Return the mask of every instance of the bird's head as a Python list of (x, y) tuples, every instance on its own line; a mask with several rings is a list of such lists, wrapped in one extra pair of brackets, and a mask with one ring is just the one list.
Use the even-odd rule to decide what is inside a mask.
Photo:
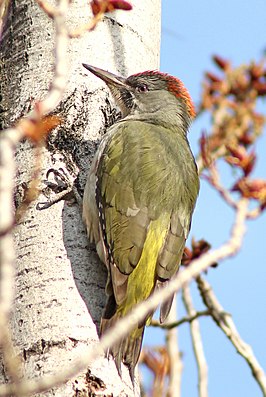
[(190, 96), (186, 88), (180, 80), (167, 74), (156, 71), (147, 71), (130, 76), (127, 78), (121, 77), (96, 67), (85, 64), (83, 66), (106, 83), (119, 107), (121, 109), (123, 118), (143, 120), (168, 127), (180, 127), (185, 134), (187, 131), (191, 121), (195, 115), (194, 107)]

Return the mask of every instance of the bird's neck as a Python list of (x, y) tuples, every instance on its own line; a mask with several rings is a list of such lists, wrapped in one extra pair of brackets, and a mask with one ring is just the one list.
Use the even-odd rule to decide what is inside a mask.
[(171, 113), (170, 111), (164, 113), (164, 112), (160, 111), (151, 113), (147, 112), (136, 112), (129, 114), (120, 121), (135, 120), (141, 121), (163, 127), (173, 131), (179, 130), (186, 137), (189, 127), (190, 123), (190, 119), (186, 119), (183, 115), (178, 113), (175, 108), (175, 112)]
[(191, 121), (188, 111), (184, 102), (178, 99), (173, 96), (165, 95), (165, 97), (157, 96), (154, 95), (149, 98), (151, 100), (144, 102), (138, 101), (136, 100), (131, 108), (127, 108), (125, 112), (122, 111), (123, 116), (121, 117), (125, 120), (137, 120), (147, 122), (158, 125), (160, 125), (166, 128), (174, 130), (178, 129), (185, 135), (187, 134)]

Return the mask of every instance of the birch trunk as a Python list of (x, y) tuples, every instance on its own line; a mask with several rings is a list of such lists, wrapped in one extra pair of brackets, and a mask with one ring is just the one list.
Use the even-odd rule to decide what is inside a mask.
[[(105, 292), (106, 270), (97, 257), (94, 247), (89, 245), (78, 205), (60, 201), (49, 208), (41, 211), (36, 208), (37, 202), (44, 202), (53, 197), (53, 192), (46, 188), (36, 201), (32, 203), (25, 216), (15, 229), (15, 239), (17, 251), (15, 301), (11, 319), (12, 338), (23, 363), (23, 375), (30, 379), (61, 371), (68, 367), (84, 348), (98, 340), (98, 327), (105, 302)], [(109, 93), (101, 81), (88, 74), (81, 64), (85, 62), (122, 75), (127, 75), (145, 70), (158, 68), (160, 36), (160, 1), (149, 0), (143, 1), (133, 0), (133, 11), (127, 12), (119, 11), (106, 15), (93, 32), (87, 33), (81, 38), (71, 40), (66, 61), (69, 71), (68, 82), (63, 99), (55, 111), (64, 119), (64, 123), (51, 133), (46, 147), (43, 151), (42, 180), (46, 179), (46, 170), (63, 168), (82, 196), (87, 170), (102, 135), (115, 118), (114, 106)], [(34, 103), (45, 96), (53, 76), (54, 24), (33, 0), (12, 0), (1, 43), (1, 63), (2, 105), (4, 117), (4, 126), (9, 126), (30, 110)], [(127, 370), (123, 367), (123, 378), (119, 377), (113, 362), (101, 357), (84, 373), (64, 385), (39, 394), (41, 396), (87, 396), (95, 394), (109, 396), (131, 396), (139, 392), (133, 390)], [(16, 203), (20, 202), (24, 184), (30, 181), (35, 161), (33, 146), (27, 141), (21, 143), (17, 151), (17, 188), (15, 198)], [(76, 0), (71, 3), (68, 21), (69, 27), (74, 28), (88, 21), (91, 16), (89, 6), (85, 1)], [(1, 367), (1, 383), (11, 381), (3, 363)]]

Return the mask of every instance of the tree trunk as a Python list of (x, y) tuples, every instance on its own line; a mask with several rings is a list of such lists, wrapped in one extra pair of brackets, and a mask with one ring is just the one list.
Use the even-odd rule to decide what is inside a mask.
[[(52, 198), (53, 192), (47, 186), (35, 202), (31, 204), (25, 216), (15, 229), (15, 239), (17, 250), (16, 286), (14, 307), (11, 319), (12, 338), (18, 354), (22, 357), (24, 376), (30, 379), (65, 370), (88, 344), (93, 344), (98, 338), (98, 327), (105, 302), (105, 292), (106, 270), (97, 257), (94, 247), (89, 245), (81, 217), (81, 211), (78, 205), (60, 201), (47, 209), (39, 210), (37, 204)], [(160, 1), (148, 0), (144, 2), (133, 0), (133, 10), (129, 12), (119, 11), (106, 15), (93, 31), (78, 39), (73, 39), (70, 43), (67, 62), (69, 71), (68, 82), (63, 99), (55, 111), (63, 120), (63, 124), (50, 134), (46, 147), (43, 151), (42, 179), (46, 180), (46, 171), (52, 168), (56, 170), (63, 168), (82, 196), (87, 171), (101, 136), (116, 116), (110, 94), (101, 81), (92, 76), (88, 76), (81, 64), (85, 62), (122, 75), (127, 75), (145, 70), (158, 68), (160, 36)], [(33, 0), (12, 0), (1, 43), (1, 59), (2, 107), (5, 127), (11, 125), (30, 110), (36, 102), (45, 96), (53, 76), (53, 62), (54, 30), (53, 23)], [(119, 377), (113, 362), (101, 357), (84, 373), (64, 385), (38, 395), (47, 396), (87, 396), (96, 391), (97, 395), (130, 396), (134, 394), (127, 370), (123, 367), (123, 378)], [(16, 205), (20, 202), (23, 188), (31, 179), (36, 160), (34, 156), (35, 150), (28, 140), (21, 143), (16, 155), (18, 167), (17, 186), (15, 197)], [(86, 2), (76, 0), (71, 3), (68, 25), (73, 29), (88, 21), (90, 10)], [(1, 365), (1, 382), (10, 381), (5, 365)]]

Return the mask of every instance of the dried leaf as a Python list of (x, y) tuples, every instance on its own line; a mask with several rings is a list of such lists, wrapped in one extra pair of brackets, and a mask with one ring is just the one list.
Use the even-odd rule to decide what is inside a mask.
[(42, 141), (46, 138), (50, 131), (59, 125), (62, 121), (60, 117), (58, 116), (53, 115), (51, 116), (45, 116), (36, 121), (36, 120), (27, 119), (23, 119), (19, 122), (18, 127), (22, 129), (23, 129), (25, 136), (26, 137), (33, 141), (34, 143), (38, 143)]

